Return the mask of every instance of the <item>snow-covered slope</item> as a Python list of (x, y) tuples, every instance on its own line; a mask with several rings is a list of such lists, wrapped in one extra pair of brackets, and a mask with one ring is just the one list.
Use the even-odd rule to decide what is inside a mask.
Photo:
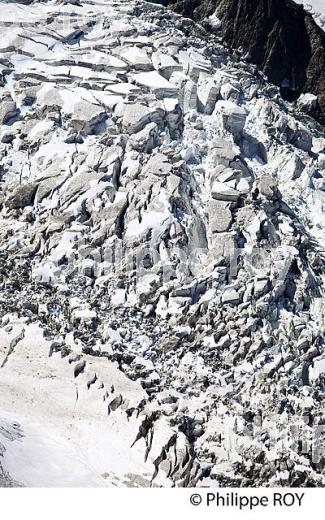
[[(1, 398), (0, 443), (4, 446), (5, 468), (16, 481), (28, 486), (123, 486), (149, 486), (154, 467), (152, 461), (144, 462), (142, 445), (137, 445), (130, 451), (130, 447), (135, 439), (141, 419), (129, 420), (125, 412), (126, 406), (137, 406), (146, 395), (139, 384), (128, 379), (115, 366), (104, 358), (82, 356), (86, 364), (85, 369), (76, 379), (72, 376), (76, 365), (57, 355), (50, 356), (41, 331), (37, 325), (27, 326), (18, 320), (13, 325), (12, 333), (18, 335), (24, 329), (24, 340), (11, 360), (2, 367), (0, 384)], [(1, 333), (1, 364), (9, 347), (8, 335)], [(162, 443), (166, 432), (161, 422), (157, 436)], [(118, 401), (123, 398), (124, 402), (108, 415), (109, 408), (114, 408), (114, 400)], [(166, 481), (158, 479), (157, 483), (168, 485)], [(95, 381), (95, 374), (102, 378)]]
[(303, 4), (305, 9), (312, 14), (314, 18), (320, 26), (324, 29), (325, 27), (325, 4), (324, 0), (294, 0), (299, 4)]
[(1, 198), (0, 243), (0, 485), (129, 486), (324, 485), (321, 430), (324, 412), (324, 344), (325, 136), (313, 120), (284, 103), (278, 92), (255, 69), (193, 23), (154, 4), (136, 1), (92, 1), (82, 4), (54, 1), (25, 5), (13, 3), (5, 5), (0, 60), (0, 148)]

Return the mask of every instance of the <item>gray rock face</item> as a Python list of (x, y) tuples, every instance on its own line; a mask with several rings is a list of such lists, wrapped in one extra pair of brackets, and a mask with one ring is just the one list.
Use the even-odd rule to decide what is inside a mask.
[(4, 95), (0, 100), (0, 124), (2, 125), (6, 123), (10, 120), (10, 118), (14, 117), (16, 113), (16, 104), (12, 99), (10, 95)]
[(215, 180), (212, 186), (211, 193), (213, 198), (217, 200), (224, 201), (231, 201), (235, 202), (239, 199), (240, 193), (236, 190), (230, 187), (225, 183), (219, 182), (221, 181)]
[(157, 108), (156, 110), (150, 107), (143, 105), (139, 103), (132, 103), (125, 106), (123, 114), (123, 119), (122, 123), (124, 131), (129, 134), (135, 134), (143, 130), (147, 124), (152, 123), (162, 123), (162, 119), (164, 116), (164, 110)]
[(211, 115), (214, 109), (219, 95), (219, 91), (218, 87), (212, 79), (207, 75), (203, 75), (199, 81), (198, 85), (198, 111), (206, 114)]
[(92, 134), (100, 123), (104, 122), (107, 117), (106, 111), (100, 106), (96, 106), (88, 102), (80, 101), (75, 105), (71, 120), (71, 125), (74, 130), (78, 132), (83, 132), (86, 134)]
[(12, 190), (12, 191), (8, 193), (6, 201), (6, 206), (10, 209), (21, 209), (27, 206), (32, 205), (34, 196), (37, 189), (37, 185), (33, 184), (29, 184), (25, 183), (26, 184), (19, 185)]
[[(156, 0), (157, 3), (168, 6), (175, 11), (202, 24), (208, 32), (224, 38), (232, 48), (244, 51), (245, 55), (263, 71), (271, 82), (280, 87), (284, 98), (292, 101), (297, 100), (302, 93), (312, 94), (317, 97), (317, 104), (308, 108), (305, 103), (304, 109), (324, 123), (325, 101), (324, 75), (325, 63), (325, 51), (324, 14), (319, 13), (317, 9), (312, 7), (314, 2), (286, 0), (257, 0), (253, 3), (249, 0), (217, 0), (213, 2), (206, 0)], [(321, 12), (323, 7), (319, 1)]]
[(229, 204), (215, 200), (210, 200), (208, 204), (209, 226), (212, 233), (219, 232), (223, 232), (228, 230), (231, 224), (232, 220), (232, 213)]
[(215, 107), (215, 112), (216, 118), (220, 120), (223, 127), (232, 134), (233, 134), (235, 138), (240, 136), (242, 131), (244, 128), (247, 114), (245, 108), (239, 106), (231, 102), (227, 101), (219, 101)]
[[(211, 38), (201, 27), (154, 4), (133, 1), (101, 2), (93, 0), (81, 6), (78, 2), (38, 3), (30, 25), (31, 8), (6, 4), (6, 15), (13, 23), (4, 27), (0, 56), (0, 190), (0, 485), (95, 486), (324, 486), (323, 445), (318, 441), (324, 413), (324, 341), (325, 135), (311, 120), (295, 112), (252, 66), (225, 47), (221, 37)], [(35, 471), (28, 471), (26, 461), (35, 461)], [(11, 420), (19, 417), (20, 427)]]

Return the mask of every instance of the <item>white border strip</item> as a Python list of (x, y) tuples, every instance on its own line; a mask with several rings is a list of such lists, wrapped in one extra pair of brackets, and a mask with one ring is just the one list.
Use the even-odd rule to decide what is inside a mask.
[(254, 489), (197, 488), (193, 489), (140, 489), (104, 488), (94, 489), (0, 489), (0, 504), (1, 518), (13, 520), (87, 520), (125, 518), (144, 520), (147, 518), (169, 520), (184, 519), (188, 520), (206, 518), (237, 520), (249, 518), (253, 520), (268, 519), (307, 519), (309, 514), (322, 515), (322, 507), (325, 502), (325, 489), (260, 488)]

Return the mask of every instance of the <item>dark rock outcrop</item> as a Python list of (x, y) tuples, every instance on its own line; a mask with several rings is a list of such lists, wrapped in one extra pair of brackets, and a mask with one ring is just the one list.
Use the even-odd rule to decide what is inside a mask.
[(204, 21), (214, 13), (222, 22), (221, 30), (224, 40), (233, 48), (242, 47), (247, 54), (247, 57), (263, 71), (271, 82), (280, 87), (284, 98), (291, 101), (297, 99), (301, 93), (309, 92), (317, 96), (320, 112), (320, 118), (325, 122), (325, 33), (302, 7), (291, 0), (180, 0), (175, 2), (167, 0), (160, 0), (165, 5), (169, 5), (177, 12), (198, 22), (203, 23), (208, 30), (214, 31), (213, 27)]

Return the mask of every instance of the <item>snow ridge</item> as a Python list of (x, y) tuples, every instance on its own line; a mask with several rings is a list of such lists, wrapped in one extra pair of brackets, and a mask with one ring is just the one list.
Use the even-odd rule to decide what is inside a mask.
[(322, 29), (325, 29), (325, 6), (323, 0), (301, 0), (297, 1), (295, 0), (297, 4), (302, 4), (307, 12), (309, 12), (313, 16), (315, 20)]

